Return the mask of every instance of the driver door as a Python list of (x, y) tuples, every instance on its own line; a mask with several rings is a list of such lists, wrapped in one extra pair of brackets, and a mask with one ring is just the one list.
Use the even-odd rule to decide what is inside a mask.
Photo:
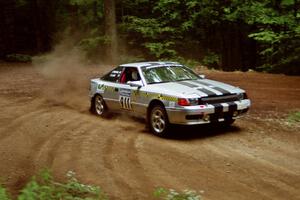
[[(120, 83), (118, 83), (118, 94), (119, 108), (123, 110), (126, 110), (131, 112), (136, 110), (135, 106), (137, 102), (137, 96), (139, 88), (130, 86), (128, 82), (131, 81), (138, 81), (140, 80), (140, 76), (138, 72), (138, 69), (134, 67), (126, 67), (123, 71), (120, 77)], [(135, 76), (132, 76), (133, 73), (137, 73), (139, 75)]]

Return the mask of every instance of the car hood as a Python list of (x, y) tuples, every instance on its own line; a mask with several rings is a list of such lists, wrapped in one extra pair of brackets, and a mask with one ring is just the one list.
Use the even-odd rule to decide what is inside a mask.
[(151, 84), (147, 86), (150, 91), (153, 90), (153, 92), (176, 96), (188, 98), (195, 98), (211, 96), (217, 96), (233, 94), (241, 93), (245, 92), (245, 91), (237, 87), (231, 86), (231, 85), (216, 81), (207, 79), (199, 79), (195, 80), (182, 81), (163, 83)]

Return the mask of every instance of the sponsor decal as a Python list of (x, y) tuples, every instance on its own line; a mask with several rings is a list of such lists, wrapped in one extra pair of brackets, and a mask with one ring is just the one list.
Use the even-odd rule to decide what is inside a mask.
[(212, 85), (203, 81), (197, 80), (192, 80), (191, 82), (197, 83), (205, 86), (210, 86)]
[[(212, 96), (219, 95), (216, 92), (212, 91), (213, 90), (217, 91), (221, 93), (223, 94), (221, 95), (226, 95), (231, 94), (230, 91), (227, 90), (223, 88), (216, 86), (210, 84), (200, 80), (192, 80), (188, 82), (178, 82), (178, 84), (184, 85), (193, 88), (195, 88), (200, 91), (208, 95), (208, 96)], [(188, 83), (191, 82), (195, 84)], [(212, 89), (211, 91), (210, 88)]]
[(99, 90), (105, 90), (105, 86), (103, 84), (99, 84), (98, 87)]
[(131, 95), (131, 90), (129, 89), (121, 89), (123, 88), (119, 89), (119, 96), (121, 96), (130, 97)]
[(196, 81), (192, 81), (200, 84), (201, 84), (205, 86), (207, 86), (222, 93), (224, 95), (232, 94), (229, 92), (229, 91), (220, 87), (212, 85), (203, 81), (198, 80), (194, 80)]
[(173, 101), (169, 101), (169, 107), (175, 107), (175, 102)]
[(158, 99), (168, 101), (172, 101), (177, 102), (178, 98), (177, 100), (177, 97), (174, 97), (161, 94), (153, 93), (143, 92), (138, 93), (143, 97), (151, 99)]
[(205, 88), (200, 88), (198, 89), (197, 90), (208, 95), (209, 96), (214, 96), (217, 94)]
[(187, 82), (177, 82), (175, 83), (180, 84), (188, 87), (195, 88), (200, 86), (198, 85), (192, 84)]
[(124, 96), (120, 96), (119, 99), (120, 104), (121, 108), (128, 110), (132, 110), (131, 99), (130, 97)]
[(219, 87), (215, 87), (213, 86), (212, 88), (220, 92), (224, 95), (232, 94), (229, 92), (229, 91)]
[(119, 101), (121, 108), (128, 110), (132, 110), (131, 99), (131, 90), (129, 89), (122, 89), (122, 87), (119, 91)]

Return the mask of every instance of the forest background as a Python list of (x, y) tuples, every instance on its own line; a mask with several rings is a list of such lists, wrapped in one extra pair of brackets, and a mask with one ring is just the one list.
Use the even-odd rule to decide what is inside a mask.
[(229, 71), (239, 70), (243, 71), (252, 70), (300, 75), (300, 0), (294, 0), (153, 0), (17, 0), (0, 0), (0, 59), (8, 61), (31, 61), (34, 56), (42, 55), (53, 50), (55, 46), (63, 41), (70, 43), (72, 47), (80, 49), (89, 61), (93, 62), (114, 63), (112, 64), (146, 60), (170, 60), (179, 61), (190, 65), (201, 64), (213, 68)]

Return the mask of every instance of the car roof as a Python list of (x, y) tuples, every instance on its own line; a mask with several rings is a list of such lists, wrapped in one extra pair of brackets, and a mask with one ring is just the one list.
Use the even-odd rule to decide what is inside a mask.
[(182, 65), (177, 62), (173, 62), (167, 61), (163, 62), (157, 61), (151, 61), (147, 62), (138, 62), (134, 63), (122, 64), (119, 66), (124, 67), (138, 67), (136, 68), (144, 67), (148, 67), (152, 66), (150, 67), (162, 66), (169, 65), (167, 66), (174, 65)]

